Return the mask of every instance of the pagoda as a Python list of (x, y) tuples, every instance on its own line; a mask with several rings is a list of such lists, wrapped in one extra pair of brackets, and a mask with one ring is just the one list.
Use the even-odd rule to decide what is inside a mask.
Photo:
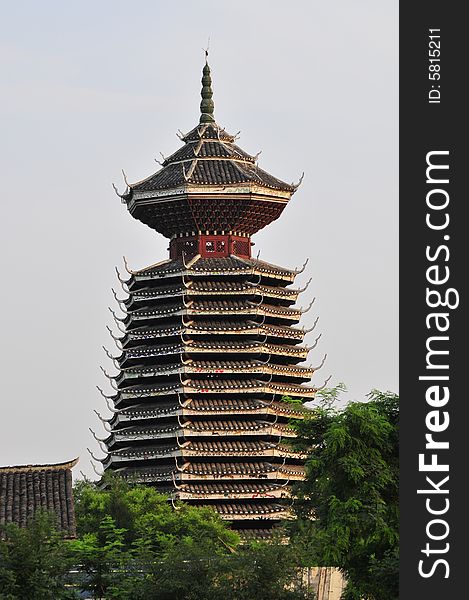
[(112, 415), (108, 420), (99, 415), (108, 434), (104, 439), (96, 437), (106, 455), (101, 461), (105, 471), (113, 471), (128, 480), (153, 486), (174, 498), (198, 505), (210, 505), (237, 529), (267, 530), (290, 514), (290, 485), (304, 477), (304, 456), (290, 444), (295, 435), (292, 420), (305, 418), (303, 402), (312, 400), (317, 389), (306, 385), (315, 369), (303, 364), (312, 348), (303, 341), (308, 331), (298, 325), (306, 308), (297, 307), (298, 296), (307, 288), (294, 287), (295, 277), (305, 269), (286, 269), (251, 256), (251, 236), (279, 217), (298, 186), (277, 179), (259, 167), (256, 158), (238, 147), (235, 138), (215, 122), (210, 68), (206, 61), (203, 71), (199, 124), (180, 138), (184, 145), (161, 163), (161, 168), (150, 177), (128, 186), (121, 198), (132, 216), (169, 239), (169, 259), (139, 270), (126, 269), (129, 277), (118, 277), (126, 297), (114, 293), (123, 315), (113, 314), (119, 334), (109, 330), (119, 350), (116, 356), (107, 351), (118, 372), (113, 376), (104, 371), (115, 393), (104, 395)]

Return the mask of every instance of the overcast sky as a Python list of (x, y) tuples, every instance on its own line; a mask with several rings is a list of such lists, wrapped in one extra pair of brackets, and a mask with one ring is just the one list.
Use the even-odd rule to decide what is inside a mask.
[(303, 325), (310, 326), (318, 314), (319, 323), (309, 342), (321, 331), (323, 336), (308, 360), (314, 366), (328, 353), (328, 360), (312, 381), (319, 386), (332, 373), (331, 385), (344, 381), (350, 389), (346, 399), (361, 401), (372, 388), (398, 391), (398, 195), (398, 80), (397, 3), (391, 0), (218, 1), (170, 2), (166, 0), (65, 2), (1, 1), (0, 72), (1, 265), (2, 369), (0, 465), (64, 461), (80, 455), (80, 463), (74, 470), (94, 477), (86, 450), (88, 445), (101, 455), (87, 427), (102, 431), (93, 409), (108, 414), (94, 385), (107, 386), (98, 365), (111, 368), (100, 346), (113, 347), (105, 326), (112, 323), (106, 306), (114, 304), (110, 288), (116, 285), (114, 265), (121, 267), (124, 254), (132, 268), (140, 268), (166, 258), (167, 240), (131, 218), (110, 185), (113, 181), (123, 190), (122, 167), (130, 181), (140, 180), (158, 169), (154, 159), (173, 152), (181, 145), (175, 134), (197, 125), (203, 50), (209, 37), (216, 120), (231, 133), (241, 130), (240, 146), (252, 154), (262, 150), (258, 165), (282, 180), (297, 181), (304, 170), (304, 181), (280, 219), (253, 238), (264, 260), (288, 267), (300, 266), (308, 256), (310, 260), (298, 283), (314, 278), (299, 304), (318, 298)]

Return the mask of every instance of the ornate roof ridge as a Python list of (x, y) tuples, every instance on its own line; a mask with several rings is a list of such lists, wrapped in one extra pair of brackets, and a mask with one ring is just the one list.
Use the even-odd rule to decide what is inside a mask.
[[(179, 137), (184, 145), (167, 157), (163, 157), (160, 170), (141, 180), (127, 185), (127, 192), (121, 197), (126, 201), (130, 200), (134, 192), (173, 189), (178, 186), (190, 183), (207, 185), (240, 184), (256, 185), (293, 194), (298, 187), (294, 184), (289, 184), (271, 175), (257, 166), (257, 155), (253, 156), (233, 144), (236, 139), (217, 124), (214, 117), (214, 107), (210, 67), (206, 60), (203, 70), (200, 108), (201, 112), (199, 124), (188, 133)], [(226, 163), (223, 169), (201, 169), (200, 165), (205, 162)], [(209, 144), (209, 155), (200, 152), (205, 143)], [(187, 172), (184, 168), (184, 163), (192, 163)], [(194, 149), (193, 143), (198, 143)]]
[(208, 492), (213, 491), (230, 491), (233, 493), (254, 492), (260, 489), (267, 490), (273, 490), (282, 489), (285, 485), (278, 482), (272, 481), (266, 481), (253, 480), (246, 482), (217, 481), (200, 483), (192, 482), (181, 483), (178, 489), (180, 491)]
[(58, 463), (36, 464), (20, 465), (8, 466), (0, 467), (0, 472), (4, 473), (15, 472), (23, 472), (52, 470), (66, 470), (70, 469), (76, 465), (79, 461), (79, 457), (78, 457), (69, 461)]
[[(294, 275), (302, 271), (299, 269), (293, 268), (289, 269), (257, 258), (245, 258), (233, 255), (229, 257), (206, 259), (197, 254), (192, 262), (190, 266), (185, 266), (183, 262), (179, 259), (168, 259), (137, 270), (129, 270), (132, 275), (140, 276), (149, 274), (153, 271), (163, 271), (158, 276), (165, 274), (173, 275), (186, 274), (196, 274), (200, 271), (206, 270), (197, 268), (198, 263), (209, 260), (211, 263), (210, 270), (231, 271), (235, 273), (241, 267), (247, 271), (251, 271), (253, 268), (258, 270), (267, 274), (277, 274)], [(227, 263), (235, 263), (230, 270)], [(224, 266), (217, 269), (219, 263)]]
[(247, 474), (251, 474), (259, 472), (274, 472), (280, 470), (280, 465), (273, 464), (265, 460), (257, 461), (252, 461), (232, 462), (228, 461), (214, 462), (205, 462), (192, 460), (185, 463), (186, 466), (181, 468), (182, 472), (201, 474), (199, 472), (214, 473), (212, 472), (219, 473), (224, 470), (227, 474), (234, 473)]

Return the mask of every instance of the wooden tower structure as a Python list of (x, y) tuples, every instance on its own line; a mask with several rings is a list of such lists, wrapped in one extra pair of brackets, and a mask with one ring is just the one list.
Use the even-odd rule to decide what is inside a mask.
[(312, 400), (316, 390), (306, 385), (315, 369), (303, 364), (311, 348), (303, 342), (306, 331), (298, 325), (305, 310), (296, 304), (302, 289), (294, 286), (295, 277), (302, 271), (280, 267), (251, 256), (251, 236), (280, 216), (297, 187), (269, 175), (257, 165), (257, 159), (236, 145), (236, 139), (215, 122), (210, 69), (207, 62), (203, 69), (200, 123), (186, 135), (181, 135), (182, 147), (161, 163), (161, 169), (143, 181), (129, 185), (121, 197), (131, 215), (169, 239), (169, 259), (137, 271), (129, 270), (126, 279), (117, 274), (127, 297), (115, 296), (124, 316), (113, 314), (120, 334), (111, 333), (120, 351), (116, 357), (109, 354), (118, 372), (114, 376), (106, 374), (115, 392), (105, 396), (113, 417), (102, 420), (109, 436), (99, 440), (106, 455), (101, 461), (105, 470), (112, 470), (133, 481), (151, 485), (178, 498), (199, 505), (211, 505), (236, 528), (264, 530), (289, 515), (289, 484), (304, 477), (303, 456), (288, 443), (296, 436), (291, 426), (292, 419), (302, 419), (306, 409), (290, 399)]

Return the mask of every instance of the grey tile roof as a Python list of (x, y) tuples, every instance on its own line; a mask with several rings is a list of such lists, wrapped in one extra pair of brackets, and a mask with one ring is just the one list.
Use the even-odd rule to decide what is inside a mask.
[(139, 182), (130, 185), (130, 193), (169, 189), (187, 184), (206, 185), (223, 185), (247, 183), (257, 184), (272, 189), (293, 192), (295, 187), (276, 178), (257, 166), (256, 158), (250, 155), (234, 144), (234, 136), (229, 135), (215, 123), (194, 128), (184, 139), (185, 145), (163, 161), (161, 169), (149, 177)]
[(64, 463), (55, 464), (0, 467), (0, 526), (10, 523), (15, 523), (20, 526), (25, 526), (38, 510), (54, 511), (57, 515), (58, 525), (68, 537), (74, 537), (76, 532), (71, 469), (79, 459), (74, 460)]

